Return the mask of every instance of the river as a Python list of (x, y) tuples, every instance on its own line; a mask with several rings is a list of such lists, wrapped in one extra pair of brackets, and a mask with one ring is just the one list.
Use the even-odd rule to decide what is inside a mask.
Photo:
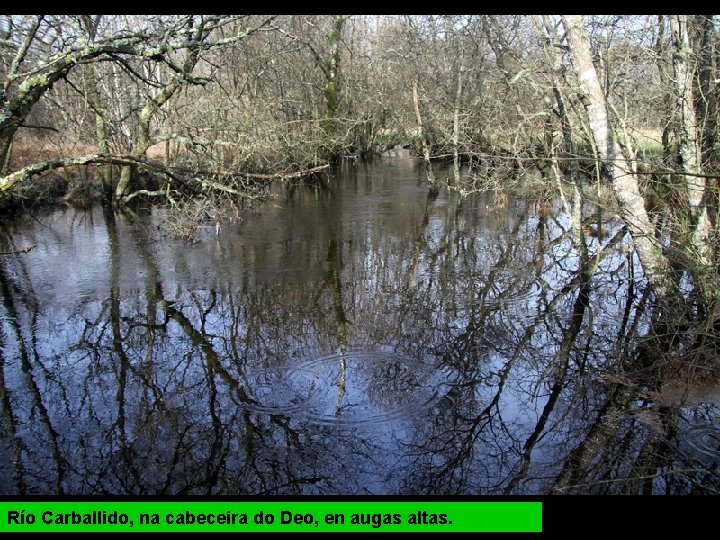
[(131, 212), (59, 209), (3, 219), (0, 246), (0, 363), (0, 494), (245, 494), (252, 495), (646, 493), (715, 493), (720, 487), (720, 398), (716, 389), (681, 379), (650, 381), (632, 376), (632, 360), (650, 325), (643, 272), (618, 221), (588, 205), (584, 217), (603, 233), (586, 235), (588, 259), (583, 259), (560, 199), (479, 193), (463, 199), (447, 189), (430, 199), (417, 160), (402, 154), (370, 160), (345, 160), (324, 186), (276, 185), (271, 200), (242, 212), (236, 220), (198, 224), (194, 243), (174, 236), (163, 225), (163, 209), (137, 208)]

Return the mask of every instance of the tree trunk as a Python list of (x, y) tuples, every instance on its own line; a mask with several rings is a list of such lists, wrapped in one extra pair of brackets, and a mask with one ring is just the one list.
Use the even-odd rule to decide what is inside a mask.
[(463, 49), (460, 49), (459, 62), (457, 77), (457, 82), (453, 114), (453, 130), (452, 135), (453, 157), (453, 180), (456, 185), (460, 185), (460, 167), (459, 144), (460, 115), (462, 92), (464, 66), (463, 65)]
[[(179, 84), (175, 84), (171, 83), (162, 90), (154, 100), (152, 99), (147, 102), (140, 113), (138, 125), (138, 137), (132, 152), (133, 156), (139, 158), (145, 155), (151, 144), (150, 127), (151, 120), (157, 111), (172, 95)], [(121, 168), (121, 175), (116, 189), (115, 198), (119, 201), (129, 194), (130, 184), (136, 170), (136, 166), (132, 165), (128, 165)]]
[(579, 179), (579, 164), (575, 155), (572, 131), (572, 126), (568, 115), (563, 96), (560, 89), (564, 80), (564, 72), (562, 59), (554, 45), (559, 42), (559, 40), (548, 16), (544, 14), (540, 23), (549, 41), (545, 43), (544, 47), (550, 63), (553, 75), (552, 89), (554, 98), (557, 106), (557, 114), (560, 120), (564, 151), (566, 158), (570, 158), (569, 167), (569, 175), (572, 182), (577, 183)]
[(437, 195), (439, 191), (431, 162), (429, 145), (425, 136), (422, 119), (419, 107), (419, 103), (417, 81), (413, 82), (413, 102), (418, 128), (418, 135), (421, 141), (423, 153), (424, 162), (426, 170), (428, 186), (432, 195)]
[[(95, 127), (98, 149), (101, 154), (109, 154), (109, 149), (107, 139), (107, 133), (100, 96), (96, 84), (96, 74), (95, 63), (85, 66), (86, 88), (87, 98), (91, 107), (95, 112)], [(103, 196), (105, 202), (110, 203), (112, 199), (113, 182), (112, 175), (112, 166), (108, 164), (101, 166), (101, 176)]]
[[(671, 83), (668, 65), (669, 65), (665, 40), (665, 16), (659, 14), (658, 19), (658, 31), (655, 49), (656, 60), (661, 88), (665, 88), (669, 87)], [(671, 142), (671, 136), (673, 128), (674, 118), (674, 108), (671, 97), (671, 93), (667, 92), (663, 92), (662, 104), (668, 119), (664, 122), (661, 140), (663, 151), (663, 161), (666, 167), (674, 166), (674, 160)]]
[(690, 46), (688, 26), (688, 17), (684, 15), (674, 15), (670, 17), (673, 48), (672, 58), (674, 81), (674, 95), (679, 116), (676, 126), (676, 141), (678, 149), (678, 163), (687, 191), (692, 237), (691, 250), (695, 251), (701, 266), (707, 269), (711, 268), (713, 259), (711, 240), (712, 227), (709, 219), (705, 197), (707, 180), (700, 175), (700, 151), (693, 95), (693, 83), (695, 71), (693, 64), (693, 52)]
[(717, 98), (715, 70), (715, 55), (713, 39), (714, 35), (713, 15), (695, 15), (694, 20), (696, 30), (699, 35), (695, 41), (694, 52), (697, 59), (697, 71), (698, 85), (696, 93), (696, 105), (697, 123), (700, 127), (699, 132), (700, 139), (701, 165), (705, 166), (713, 161), (715, 144), (717, 137)]
[(335, 19), (334, 29), (329, 38), (331, 51), (329, 58), (325, 61), (325, 65), (323, 70), (326, 77), (326, 84), (324, 92), (326, 103), (326, 111), (325, 116), (327, 120), (336, 118), (339, 103), (338, 80), (338, 76), (340, 61), (340, 49), (343, 27), (348, 17), (339, 17)]
[[(158, 110), (180, 89), (192, 72), (199, 58), (198, 48), (188, 48), (186, 57), (183, 63), (181, 72), (176, 74), (155, 96), (148, 99), (140, 113), (138, 120), (138, 136), (132, 154), (136, 158), (143, 158), (152, 144), (151, 129), (151, 121)], [(130, 184), (136, 170), (136, 166), (124, 166), (121, 171), (121, 175), (115, 193), (116, 200), (120, 201), (129, 194)], [(196, 40), (201, 41), (204, 31), (202, 25), (194, 29)]]
[[(95, 122), (96, 136), (99, 152), (103, 154), (109, 154), (107, 138), (107, 133), (104, 116), (103, 117), (104, 109), (96, 83), (97, 77), (96, 63), (91, 63), (85, 66), (85, 83), (87, 99), (89, 104), (95, 113)], [(101, 167), (101, 174), (103, 197), (105, 203), (108, 204), (112, 202), (112, 190), (113, 186), (112, 171), (112, 167), (109, 163)], [(98, 16), (94, 19), (88, 15), (84, 15), (81, 19), (90, 41), (93, 42), (96, 36), (99, 23), (102, 16)]]
[(624, 156), (614, 139), (605, 96), (599, 81), (597, 72), (592, 61), (589, 39), (584, 27), (581, 16), (563, 16), (562, 20), (570, 47), (570, 55), (575, 73), (579, 81), (582, 102), (587, 113), (591, 132), (595, 143), (599, 164), (603, 164), (612, 182), (612, 188), (617, 199), (622, 217), (628, 227), (637, 253), (649, 282), (659, 299), (673, 301), (679, 299), (679, 293), (671, 276), (669, 267), (644, 206), (644, 200), (640, 193), (635, 165), (632, 161), (632, 156)]
[[(96, 135), (99, 151), (104, 154), (109, 154), (109, 149), (107, 141), (107, 133), (105, 121), (102, 114), (96, 111), (95, 119)], [(110, 203), (112, 199), (113, 187), (112, 166), (108, 164), (101, 167), (101, 176), (103, 196), (105, 203)]]
[[(5, 137), (0, 137), (0, 155), (4, 156), (0, 162), (0, 176), (4, 176), (9, 172), (12, 156), (12, 138), (9, 137), (6, 142)], [(7, 143), (7, 147), (5, 146)]]

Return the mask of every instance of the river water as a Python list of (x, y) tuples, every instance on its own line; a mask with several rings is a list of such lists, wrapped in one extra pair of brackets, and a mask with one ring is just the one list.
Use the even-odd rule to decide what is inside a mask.
[(590, 206), (584, 210), (589, 225), (602, 224), (603, 234), (586, 236), (588, 259), (582, 257), (561, 200), (481, 193), (462, 199), (448, 189), (430, 199), (418, 163), (406, 154), (366, 161), (345, 161), (324, 186), (274, 186), (274, 197), (230, 222), (199, 224), (194, 243), (172, 236), (163, 225), (163, 210), (150, 208), (115, 214), (101, 210), (58, 209), (3, 221), (0, 264), (0, 393), (0, 494), (445, 494), (646, 493), (714, 493), (719, 489), (720, 401), (717, 390), (677, 380), (649, 382), (628, 376), (628, 362), (650, 326), (643, 273), (619, 224)]

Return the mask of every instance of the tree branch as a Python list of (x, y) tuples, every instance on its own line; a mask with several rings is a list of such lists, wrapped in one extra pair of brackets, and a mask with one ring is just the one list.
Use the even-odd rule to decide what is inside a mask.
[(34, 21), (24, 40), (22, 45), (15, 56), (11, 66), (6, 77), (8, 82), (12, 83), (17, 75), (17, 71), (24, 60), (28, 50), (37, 33), (40, 24), (44, 17), (41, 15)]

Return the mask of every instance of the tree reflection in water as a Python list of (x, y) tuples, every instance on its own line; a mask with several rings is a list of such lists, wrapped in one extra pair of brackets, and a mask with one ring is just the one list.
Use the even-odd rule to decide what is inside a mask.
[(635, 378), (632, 358), (652, 316), (641, 270), (620, 227), (588, 207), (586, 220), (604, 220), (610, 234), (604, 239), (576, 234), (556, 201), (510, 199), (506, 208), (493, 209), (491, 195), (460, 200), (451, 193), (428, 199), (414, 161), (398, 158), (346, 164), (326, 191), (302, 187), (285, 187), (274, 203), (251, 211), (239, 222), (193, 246), (165, 236), (157, 210), (128, 215), (67, 210), (5, 224), (3, 250), (37, 244), (33, 251), (0, 260), (2, 429), (0, 441), (0, 493), (5, 494), (392, 494), (715, 493), (720, 486), (717, 391), (677, 379)]

